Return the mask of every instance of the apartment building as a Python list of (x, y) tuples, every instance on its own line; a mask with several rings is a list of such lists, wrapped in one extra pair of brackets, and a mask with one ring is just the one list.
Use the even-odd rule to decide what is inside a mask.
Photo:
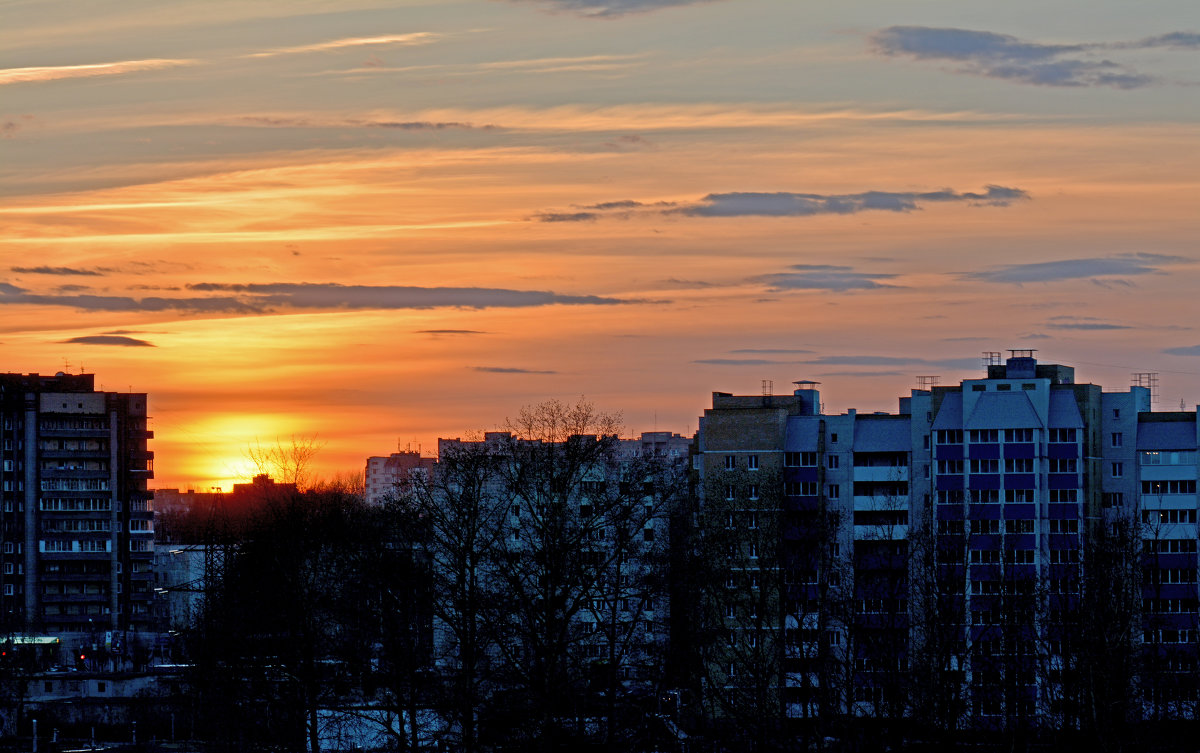
[[(1116, 648), (1132, 655), (1129, 691), (1143, 694), (1148, 713), (1195, 716), (1197, 705), (1197, 449), (1200, 445), (1196, 412), (1151, 412), (1151, 391), (1142, 385), (1107, 393), (1098, 385), (1076, 383), (1073, 367), (1038, 363), (1032, 350), (1015, 350), (1005, 359), (988, 352), (983, 377), (944, 387), (929, 379), (900, 400), (896, 413), (825, 415), (815, 382), (798, 382), (792, 395), (737, 396), (716, 392), (701, 421), (697, 447), (698, 531), (722, 585), (706, 593), (706, 617), (715, 628), (704, 664), (708, 688), (733, 711), (738, 701), (776, 704), (788, 716), (801, 719), (836, 713), (891, 717), (921, 713), (947, 724), (1002, 728), (1027, 720), (1068, 719), (1079, 711), (1081, 651), (1097, 649), (1084, 617), (1104, 599), (1131, 598), (1137, 639)], [(1114, 576), (1123, 561), (1128, 577), (1120, 583), (1096, 581)]]
[(0, 614), (4, 631), (89, 636), (111, 644), (117, 631), (144, 631), (152, 629), (153, 514), (146, 482), (153, 477), (153, 453), (147, 449), (147, 398), (145, 393), (96, 392), (93, 374), (57, 374), (53, 376), (0, 374), (0, 494), (3, 523), (0, 544)]

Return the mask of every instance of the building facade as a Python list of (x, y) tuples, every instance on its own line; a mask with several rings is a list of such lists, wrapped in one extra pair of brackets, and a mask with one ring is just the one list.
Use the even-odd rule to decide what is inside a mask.
[[(717, 574), (704, 602), (709, 631), (704, 664), (708, 693), (731, 714), (751, 699), (795, 720), (845, 713), (879, 717), (921, 716), (944, 727), (1013, 728), (1023, 724), (1079, 724), (1087, 663), (1120, 663), (1127, 677), (1108, 678), (1144, 704), (1147, 715), (1195, 717), (1198, 685), (1197, 450), (1200, 445), (1196, 412), (1152, 412), (1150, 390), (1136, 385), (1118, 393), (1075, 381), (1071, 367), (1038, 363), (1032, 351), (1013, 351), (1006, 361), (987, 353), (985, 376), (946, 387), (927, 382), (901, 399), (896, 413), (825, 415), (815, 383), (799, 382), (793, 395), (736, 396), (717, 392), (700, 423), (696, 462), (700, 545)], [(1097, 625), (1106, 621), (1127, 640), (1106, 643)]]
[(152, 565), (154, 545), (153, 517), (147, 483), (153, 476), (153, 454), (146, 446), (153, 433), (148, 430), (145, 393), (96, 392), (92, 374), (51, 376), (0, 374), (0, 438), (3, 530), (0, 545), (0, 613), (5, 631), (85, 635), (109, 643), (118, 631), (149, 631), (152, 627)]
[(416, 479), (428, 480), (428, 475), (435, 462), (435, 458), (422, 457), (419, 452), (404, 451), (385, 456), (373, 456), (367, 458), (364, 476), (364, 490), (366, 503), (377, 506), (398, 493), (403, 493), (404, 487)]

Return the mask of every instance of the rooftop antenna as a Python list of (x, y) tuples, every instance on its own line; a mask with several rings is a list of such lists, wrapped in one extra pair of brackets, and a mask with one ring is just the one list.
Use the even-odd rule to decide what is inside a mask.
[(1144, 387), (1150, 390), (1151, 404), (1152, 411), (1157, 406), (1159, 399), (1159, 372), (1136, 372), (1131, 374), (1131, 386)]
[(927, 391), (931, 391), (932, 387), (937, 386), (940, 381), (940, 375), (919, 375), (916, 377), (918, 389)]
[(982, 361), (985, 369), (990, 366), (998, 366), (1002, 364), (1001, 356), (1001, 352), (997, 351), (984, 351), (982, 354)]
[(761, 383), (762, 383), (762, 393), (764, 397), (768, 397), (773, 395), (773, 381), (768, 379), (763, 379)]

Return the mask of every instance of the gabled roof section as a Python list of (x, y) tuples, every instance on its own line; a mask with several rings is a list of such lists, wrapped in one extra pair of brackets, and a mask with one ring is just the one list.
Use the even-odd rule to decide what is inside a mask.
[(943, 399), (932, 427), (934, 430), (949, 429), (961, 429), (963, 425), (962, 406), (963, 396), (961, 392), (950, 392)]
[(1049, 423), (1052, 428), (1083, 428), (1084, 424), (1073, 392), (1067, 389), (1052, 389), (1050, 393), (1049, 414)]
[(973, 411), (966, 421), (964, 428), (973, 429), (1042, 428), (1042, 423), (1028, 397), (1021, 391), (1014, 392), (986, 392), (979, 395)]

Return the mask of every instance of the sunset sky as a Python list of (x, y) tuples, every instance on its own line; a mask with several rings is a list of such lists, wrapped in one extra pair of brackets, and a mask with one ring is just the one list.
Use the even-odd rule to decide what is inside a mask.
[(0, 0), (0, 335), (6, 372), (88, 371), (105, 390), (149, 392), (158, 487), (225, 487), (247, 474), (246, 445), (299, 435), (320, 437), (320, 472), (359, 471), (365, 458), (497, 426), (527, 403), (583, 396), (623, 417), (628, 430), (693, 431), (714, 390), (757, 395), (765, 378), (785, 393), (796, 379), (820, 380), (826, 411), (891, 410), (922, 374), (950, 383), (980, 374), (980, 352), (1035, 347), (1041, 360), (1075, 365), (1078, 379), (1124, 390), (1133, 371), (1159, 371), (1162, 410), (1200, 402), (1200, 4), (1192, 0), (1010, 0), (1002, 4), (950, 0), (386, 0)]

